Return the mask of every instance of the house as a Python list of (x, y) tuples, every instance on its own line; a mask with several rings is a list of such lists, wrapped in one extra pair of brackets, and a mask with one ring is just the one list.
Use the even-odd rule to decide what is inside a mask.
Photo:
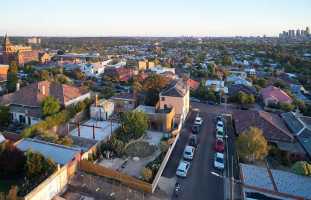
[(102, 121), (100, 120), (108, 120), (108, 119), (112, 114), (114, 111), (114, 103), (111, 101), (103, 99), (102, 100), (98, 100), (96, 95), (96, 98), (95, 103), (90, 106), (90, 118)]
[(248, 110), (246, 111), (242, 110), (238, 110), (233, 112), (233, 117), (236, 130), (237, 134), (240, 134), (245, 131), (249, 129), (249, 127), (255, 127), (260, 128), (263, 132), (264, 137), (265, 137), (268, 142), (277, 144), (281, 142), (282, 143), (293, 143), (294, 141), (294, 136), (292, 135), (283, 121), (278, 115), (270, 113), (263, 111), (254, 111)]
[(206, 87), (214, 89), (215, 92), (225, 92), (223, 93), (228, 94), (228, 87), (225, 87), (224, 81), (220, 80), (207, 80), (205, 84), (206, 86)]
[(189, 101), (190, 91), (189, 87), (185, 81), (181, 79), (177, 80), (174, 80), (165, 88), (160, 92), (159, 97), (159, 108), (161, 109), (165, 109), (170, 107), (174, 107), (177, 118), (181, 119), (182, 122), (184, 122), (188, 114), (190, 106)]
[(256, 69), (252, 68), (247, 68), (243, 70), (247, 73), (248, 76), (256, 76)]
[(310, 102), (310, 98), (309, 100), (305, 95), (305, 94), (309, 94), (309, 92), (305, 90), (305, 88), (301, 85), (294, 84), (290, 84), (290, 88), (293, 95), (299, 100), (306, 102)]
[(159, 66), (154, 67), (148, 69), (152, 71), (151, 72), (158, 74), (162, 74), (167, 72), (171, 72), (171, 73), (175, 74), (175, 68), (171, 68)]
[(282, 113), (281, 116), (285, 122), (287, 126), (291, 132), (296, 138), (306, 152), (310, 160), (311, 158), (311, 117), (303, 116), (300, 115), (293, 112), (288, 112), (286, 113)]
[(281, 89), (273, 86), (267, 86), (269, 87), (263, 88), (260, 92), (260, 96), (262, 99), (265, 106), (274, 105), (281, 103), (286, 103), (291, 104), (293, 101), (291, 97), (285, 92)]
[(85, 76), (93, 77), (97, 77), (104, 73), (105, 69), (105, 67), (112, 61), (110, 60), (105, 60), (107, 61), (99, 62), (87, 63), (81, 64), (80, 70), (84, 73), (87, 75)]
[(148, 117), (149, 126), (152, 130), (153, 129), (160, 131), (169, 132), (173, 129), (174, 125), (175, 110), (174, 107), (168, 107), (164, 109), (159, 108), (159, 104), (158, 103), (156, 107), (150, 106), (140, 105), (134, 110), (144, 112)]
[(55, 82), (44, 81), (40, 81), (21, 88), (14, 92), (0, 97), (0, 104), (3, 105), (9, 106), (12, 120), (18, 123), (32, 125), (38, 122), (42, 118), (41, 104), (44, 99), (49, 96), (56, 98), (59, 102), (61, 106), (66, 107), (84, 100), (91, 97), (90, 92), (84, 90), (76, 87), (64, 84), (60, 84)]
[(241, 78), (246, 79), (247, 77), (247, 73), (243, 71), (229, 71), (230, 76), (229, 74), (229, 76), (241, 77)]
[(190, 90), (194, 91), (198, 89), (200, 85), (201, 84), (197, 81), (192, 79), (188, 79), (187, 82), (187, 83), (190, 88)]
[(134, 74), (134, 70), (130, 68), (120, 67), (106, 67), (105, 70), (105, 75), (115, 78), (117, 80), (122, 81), (126, 81), (130, 80), (133, 76)]
[(228, 77), (227, 77), (226, 81), (229, 83), (236, 85), (241, 85), (252, 86), (252, 83), (249, 81), (239, 76), (231, 75)]
[(39, 62), (42, 64), (46, 64), (51, 61), (51, 57), (49, 53), (45, 52), (39, 52), (38, 56), (39, 58)]
[(132, 93), (120, 93), (110, 98), (110, 99), (114, 104), (114, 110), (117, 112), (122, 112), (132, 110), (136, 108), (137, 104), (137, 100), (134, 94)]
[(256, 88), (255, 88), (251, 86), (247, 86), (243, 84), (237, 84), (229, 86), (229, 94), (227, 94), (231, 97), (233, 97), (240, 92), (243, 92), (249, 95), (252, 95), (256, 97), (257, 95), (257, 93)]
[(30, 150), (34, 152), (37, 152), (41, 154), (46, 158), (50, 158), (51, 159), (56, 163), (60, 165), (65, 165), (75, 160), (80, 160), (80, 149), (52, 143), (36, 139), (26, 138), (23, 139), (15, 143), (16, 147), (20, 150), (24, 152)]

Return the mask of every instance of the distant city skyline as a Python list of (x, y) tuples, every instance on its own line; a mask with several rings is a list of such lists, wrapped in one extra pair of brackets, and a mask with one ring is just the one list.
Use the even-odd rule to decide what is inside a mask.
[(311, 0), (298, 0), (294, 1), (290, 0), (237, 0), (233, 1), (225, 0), (220, 0), (216, 1), (212, 0), (161, 0), (155, 1), (133, 0), (129, 2), (124, 2), (120, 0), (109, 1), (105, 0), (68, 0), (64, 1), (56, 0), (48, 0), (44, 1), (34, 0), (23, 1), (17, 0), (3, 0), (0, 4), (2, 8), (0, 14), (0, 35), (7, 33), (11, 36), (200, 36), (216, 36), (220, 37), (237, 36), (276, 36), (283, 31), (289, 30), (304, 29), (311, 26)]

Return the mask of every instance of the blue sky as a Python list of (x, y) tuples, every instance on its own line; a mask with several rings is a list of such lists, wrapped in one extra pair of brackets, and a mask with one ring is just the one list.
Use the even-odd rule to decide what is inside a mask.
[(239, 35), (243, 36), (256, 35), (266, 35), (270, 36), (277, 35), (280, 31), (290, 29), (301, 29), (311, 25), (311, 0), (122, 0), (4, 0), (0, 0), (0, 35), (6, 32), (11, 35), (36, 35), (43, 36), (47, 35), (64, 36), (234, 36)]

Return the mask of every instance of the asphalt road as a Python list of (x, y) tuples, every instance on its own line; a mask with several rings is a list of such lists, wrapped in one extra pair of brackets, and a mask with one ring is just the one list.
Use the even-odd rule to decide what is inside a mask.
[[(203, 125), (199, 134), (199, 145), (196, 151), (195, 157), (191, 164), (190, 170), (186, 178), (178, 178), (177, 182), (181, 183), (181, 192), (178, 197), (179, 198), (172, 197), (172, 199), (197, 200), (224, 200), (224, 181), (222, 178), (215, 176), (211, 174), (212, 171), (216, 171), (213, 166), (214, 158), (214, 150), (213, 150), (215, 139), (215, 119), (218, 113), (219, 112), (212, 112), (208, 109), (206, 104), (192, 104), (192, 108), (199, 108), (201, 117), (202, 115), (204, 120)], [(180, 137), (177, 143), (169, 161), (164, 171), (163, 176), (170, 178), (175, 176), (176, 170), (179, 162), (182, 157), (182, 154), (185, 146), (188, 142), (188, 140), (191, 134), (191, 126), (194, 120), (196, 113), (195, 111), (191, 111), (190, 115), (185, 124)]]

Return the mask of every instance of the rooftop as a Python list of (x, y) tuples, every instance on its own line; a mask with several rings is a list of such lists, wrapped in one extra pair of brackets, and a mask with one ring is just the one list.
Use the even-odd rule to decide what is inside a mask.
[(16, 143), (17, 148), (21, 150), (22, 151), (26, 151), (31, 150), (35, 152), (41, 153), (44, 157), (52, 159), (55, 162), (61, 165), (64, 165), (68, 163), (75, 158), (76, 155), (80, 153), (80, 149), (56, 144), (47, 142), (41, 140), (35, 139), (26, 138)]

